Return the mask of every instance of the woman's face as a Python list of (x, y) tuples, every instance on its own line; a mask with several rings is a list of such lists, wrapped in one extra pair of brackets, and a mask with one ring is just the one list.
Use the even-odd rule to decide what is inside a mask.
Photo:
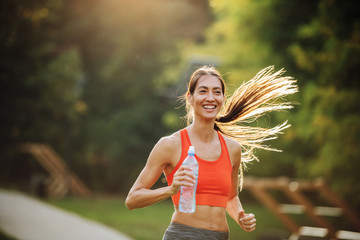
[(197, 82), (193, 95), (189, 95), (189, 100), (194, 110), (195, 117), (201, 117), (207, 119), (215, 119), (221, 108), (224, 102), (225, 98), (224, 98), (222, 86), (220, 80), (215, 76), (209, 75), (201, 76)]

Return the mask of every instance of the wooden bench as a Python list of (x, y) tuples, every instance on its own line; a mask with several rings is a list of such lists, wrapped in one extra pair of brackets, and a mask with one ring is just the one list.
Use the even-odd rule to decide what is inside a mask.
[(91, 192), (86, 186), (76, 175), (71, 172), (66, 164), (62, 159), (55, 151), (51, 146), (45, 144), (29, 143), (19, 145), (19, 149), (21, 152), (31, 154), (35, 159), (49, 174), (49, 178), (47, 182), (47, 194), (51, 197), (62, 197), (70, 192), (72, 194), (76, 196), (82, 196), (86, 197), (91, 195)]
[[(292, 234), (289, 240), (314, 239), (356, 239), (360, 240), (360, 219), (350, 207), (328, 187), (322, 179), (311, 181), (292, 181), (288, 178), (284, 177), (276, 178), (256, 178), (248, 177), (244, 179), (243, 188), (248, 190), (262, 203), (279, 218)], [(326, 220), (326, 217), (331, 217), (344, 218), (355, 231), (354, 232), (341, 230)], [(333, 206), (316, 206), (312, 203), (311, 198), (306, 196), (306, 192), (312, 192), (322, 196)], [(294, 214), (302, 214), (307, 216), (315, 226), (302, 226), (289, 216)], [(289, 199), (292, 203), (280, 203), (268, 191), (279, 191)]]

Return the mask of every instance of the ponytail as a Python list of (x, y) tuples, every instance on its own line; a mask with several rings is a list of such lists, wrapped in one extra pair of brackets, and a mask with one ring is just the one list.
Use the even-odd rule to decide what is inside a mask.
[(253, 150), (257, 148), (274, 151), (280, 151), (262, 144), (266, 141), (276, 139), (279, 134), (285, 129), (291, 126), (285, 122), (272, 128), (251, 127), (246, 125), (254, 121), (266, 113), (273, 111), (279, 111), (293, 108), (289, 102), (283, 102), (279, 101), (283, 97), (290, 94), (296, 93), (298, 89), (296, 82), (292, 77), (283, 77), (282, 75), (285, 71), (282, 69), (274, 73), (272, 65), (260, 71), (252, 80), (242, 84), (226, 102), (221, 112), (215, 122), (215, 129), (240, 143), (243, 149), (242, 158), (243, 163), (248, 162), (259, 159), (254, 155)]

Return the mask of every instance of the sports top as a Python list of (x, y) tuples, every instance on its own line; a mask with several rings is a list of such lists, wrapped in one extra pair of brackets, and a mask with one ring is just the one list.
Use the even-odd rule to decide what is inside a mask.
[[(200, 158), (195, 154), (195, 157), (199, 164), (198, 181), (196, 193), (196, 205), (206, 205), (211, 206), (226, 207), (231, 186), (231, 178), (232, 166), (228, 150), (223, 136), (218, 131), (218, 135), (221, 146), (221, 155), (217, 160), (213, 161), (204, 160)], [(170, 174), (166, 176), (169, 187), (172, 183), (174, 174), (182, 164), (188, 154), (188, 150), (191, 145), (190, 139), (186, 129), (182, 129), (180, 132), (181, 136), (182, 151), (180, 160)], [(180, 191), (171, 197), (174, 205), (179, 205)]]

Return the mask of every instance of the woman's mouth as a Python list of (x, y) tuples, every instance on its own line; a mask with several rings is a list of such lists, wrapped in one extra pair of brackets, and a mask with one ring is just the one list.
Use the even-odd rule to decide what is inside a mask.
[(217, 107), (214, 105), (203, 105), (203, 108), (208, 109), (214, 109)]

